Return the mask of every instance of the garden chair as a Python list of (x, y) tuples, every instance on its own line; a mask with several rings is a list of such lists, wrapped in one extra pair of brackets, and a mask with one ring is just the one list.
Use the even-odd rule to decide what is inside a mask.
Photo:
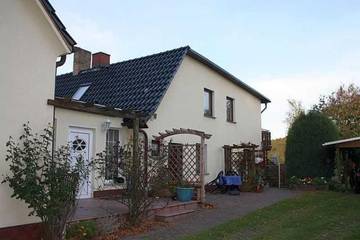
[(214, 192), (218, 191), (222, 193), (225, 193), (226, 191), (226, 190), (222, 177), (224, 176), (224, 172), (222, 171), (220, 171), (215, 179), (208, 183), (206, 186), (207, 191), (211, 193), (216, 193)]

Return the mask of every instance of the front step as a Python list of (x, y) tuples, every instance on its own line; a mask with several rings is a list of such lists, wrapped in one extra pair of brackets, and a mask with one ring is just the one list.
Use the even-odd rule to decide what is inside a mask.
[(180, 213), (180, 215), (183, 215), (183, 213), (192, 212), (198, 209), (199, 209), (199, 202), (195, 201), (183, 202), (174, 201), (172, 202), (167, 203), (169, 204), (163, 205), (153, 206), (152, 208), (148, 210), (147, 215), (147, 217), (151, 219), (153, 218), (157, 218), (157, 216), (161, 216), (158, 218), (163, 219), (162, 215), (163, 216), (168, 216), (172, 215), (176, 213)]
[(171, 222), (179, 218), (187, 215), (196, 211), (197, 210), (177, 210), (175, 211), (163, 213), (160, 213), (155, 216), (155, 220), (165, 222)]

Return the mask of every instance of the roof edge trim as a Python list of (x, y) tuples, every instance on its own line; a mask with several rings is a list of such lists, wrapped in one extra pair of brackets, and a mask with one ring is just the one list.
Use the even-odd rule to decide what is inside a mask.
[(245, 90), (254, 96), (261, 100), (261, 103), (271, 103), (270, 99), (266, 97), (259, 92), (242, 81), (221, 67), (202, 55), (197, 52), (189, 47), (189, 50), (187, 51), (187, 55), (204, 64), (224, 77), (228, 79), (232, 82)]

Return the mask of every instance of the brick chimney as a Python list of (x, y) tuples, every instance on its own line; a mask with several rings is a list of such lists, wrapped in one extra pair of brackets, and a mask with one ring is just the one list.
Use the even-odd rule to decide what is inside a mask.
[(90, 68), (91, 62), (91, 52), (81, 48), (75, 46), (74, 51), (73, 72), (73, 75), (75, 75), (79, 74), (80, 71), (85, 70)]
[(110, 55), (106, 53), (102, 52), (97, 52), (92, 55), (92, 67), (94, 68), (98, 67), (102, 67), (106, 66), (110, 64)]

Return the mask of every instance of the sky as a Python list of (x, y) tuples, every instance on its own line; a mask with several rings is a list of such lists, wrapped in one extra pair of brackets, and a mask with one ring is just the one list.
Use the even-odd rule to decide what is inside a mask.
[[(169, 0), (128, 0), (108, 0), (104, 1), (92, 0), (83, 1), (77, 0), (50, 0), (59, 16), (79, 46), (93, 52), (101, 51), (111, 54), (111, 63), (142, 56), (188, 45), (193, 49), (211, 60), (272, 100), (262, 117), (262, 127), (271, 130), (273, 139), (286, 136), (287, 127), (284, 121), (288, 110), (287, 99), (295, 99), (302, 102), (306, 109), (317, 103), (320, 96), (329, 94), (337, 89), (340, 85), (354, 83), (360, 86), (360, 1), (354, 0), (260, 0), (217, 0), (183, 0), (179, 1)], [(67, 62), (57, 73), (72, 72), (72, 61), (70, 57)]]

